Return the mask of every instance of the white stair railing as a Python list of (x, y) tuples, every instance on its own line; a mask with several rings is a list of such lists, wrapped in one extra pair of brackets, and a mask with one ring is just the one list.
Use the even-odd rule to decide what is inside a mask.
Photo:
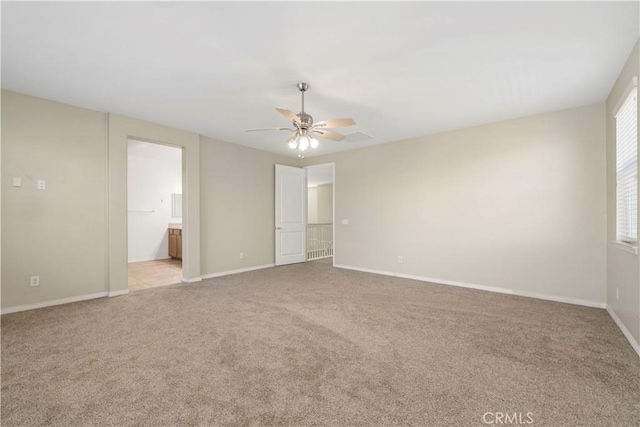
[(333, 224), (329, 223), (330, 224), (307, 224), (307, 259), (309, 261), (333, 256)]

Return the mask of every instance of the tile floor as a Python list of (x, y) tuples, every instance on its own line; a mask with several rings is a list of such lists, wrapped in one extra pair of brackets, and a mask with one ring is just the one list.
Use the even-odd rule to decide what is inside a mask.
[(129, 291), (135, 291), (173, 284), (178, 283), (182, 281), (182, 264), (181, 260), (173, 259), (160, 260), (131, 263), (128, 264), (128, 287)]

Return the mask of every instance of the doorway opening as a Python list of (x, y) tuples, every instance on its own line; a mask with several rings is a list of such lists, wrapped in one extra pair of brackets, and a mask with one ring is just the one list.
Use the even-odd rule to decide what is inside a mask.
[(334, 252), (334, 165), (332, 164), (307, 167), (307, 219), (306, 242), (307, 261), (311, 261), (328, 258), (333, 258)]
[(181, 282), (183, 277), (182, 266), (182, 163), (183, 149), (178, 147), (138, 140), (129, 139), (127, 149), (128, 260), (128, 291), (137, 291)]

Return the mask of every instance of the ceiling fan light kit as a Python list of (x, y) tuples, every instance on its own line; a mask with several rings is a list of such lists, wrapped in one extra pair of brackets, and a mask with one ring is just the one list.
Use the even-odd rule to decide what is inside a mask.
[(297, 131), (289, 138), (288, 145), (292, 150), (297, 148), (301, 151), (306, 151), (310, 147), (313, 149), (318, 148), (319, 144), (318, 140), (312, 136), (309, 135), (307, 131), (303, 131), (299, 132)]
[(279, 113), (292, 122), (294, 128), (283, 128), (251, 129), (246, 132), (270, 130), (285, 130), (293, 132), (286, 144), (293, 150), (298, 149), (298, 157), (304, 157), (304, 153), (310, 146), (313, 150), (319, 146), (319, 142), (316, 137), (320, 137), (336, 141), (345, 140), (345, 136), (339, 133), (324, 129), (332, 128), (352, 126), (356, 124), (354, 120), (350, 118), (332, 119), (314, 123), (312, 116), (304, 112), (304, 94), (309, 88), (308, 83), (300, 82), (297, 86), (302, 98), (302, 108), (300, 113), (296, 114), (286, 109), (276, 108)]

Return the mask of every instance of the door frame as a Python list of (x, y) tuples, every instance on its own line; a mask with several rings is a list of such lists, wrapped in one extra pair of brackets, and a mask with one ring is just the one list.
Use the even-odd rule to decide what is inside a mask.
[(175, 129), (136, 119), (109, 113), (107, 117), (107, 138), (106, 143), (108, 180), (108, 202), (106, 207), (108, 216), (107, 229), (107, 245), (105, 264), (108, 296), (115, 296), (128, 293), (127, 273), (128, 263), (128, 206), (127, 196), (128, 140), (132, 139), (167, 145), (182, 147), (183, 205), (183, 266), (183, 282), (194, 282), (202, 280), (200, 268), (200, 169), (199, 162), (200, 136), (194, 133)]
[[(332, 169), (332, 214), (333, 228), (332, 232), (333, 248), (332, 265), (335, 266), (336, 260), (337, 247), (336, 242), (336, 230), (337, 226), (336, 221), (336, 172), (335, 162), (330, 162), (316, 165), (304, 166), (306, 179), (308, 184), (308, 170), (311, 169), (331, 167)], [(306, 202), (308, 206), (308, 187), (306, 187), (305, 192), (307, 193)], [(307, 253), (306, 240), (305, 241), (305, 253)]]

